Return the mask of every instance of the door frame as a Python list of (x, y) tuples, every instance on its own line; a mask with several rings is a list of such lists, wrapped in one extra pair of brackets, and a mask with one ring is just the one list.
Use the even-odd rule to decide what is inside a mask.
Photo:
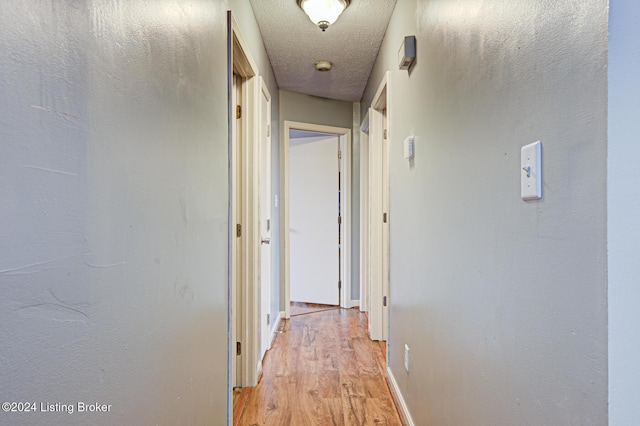
[(290, 318), (290, 210), (289, 187), (289, 160), (290, 142), (289, 138), (290, 130), (298, 130), (339, 135), (341, 155), (341, 204), (342, 216), (340, 257), (341, 257), (340, 279), (341, 283), (340, 296), (340, 307), (345, 308), (352, 308), (351, 293), (351, 168), (351, 129), (284, 120), (284, 134), (281, 139), (282, 143), (280, 148), (281, 156), (281, 196), (282, 200), (280, 238), (280, 251), (282, 260), (281, 267), (281, 284), (284, 288), (284, 305), (285, 318)]
[[(257, 385), (261, 363), (259, 356), (259, 341), (260, 319), (259, 315), (260, 277), (259, 183), (257, 139), (260, 131), (260, 96), (264, 82), (258, 74), (258, 68), (231, 12), (227, 12), (228, 35), (228, 52), (227, 65), (228, 69), (229, 181), (229, 213), (228, 318), (228, 383), (230, 401), (233, 386), (248, 387)], [(240, 159), (234, 144), (235, 136), (233, 132), (237, 106), (232, 104), (232, 81), (234, 72), (242, 78), (241, 89), (241, 118)], [(241, 377), (239, 383), (233, 383), (234, 360), (241, 363)], [(236, 183), (237, 164), (241, 165), (241, 185)], [(241, 343), (241, 357), (236, 359), (236, 341)], [(241, 326), (239, 330), (235, 328), (237, 315), (241, 316)], [(236, 299), (237, 289), (241, 293), (240, 300)], [(239, 237), (237, 225), (241, 226)], [(232, 410), (232, 402), (228, 402)]]
[[(361, 147), (361, 162), (366, 163), (367, 177), (364, 181), (363, 192), (363, 204), (361, 208), (361, 223), (363, 227), (361, 234), (361, 271), (363, 293), (368, 300), (369, 335), (371, 339), (384, 341), (388, 339), (390, 300), (390, 254), (389, 237), (391, 218), (390, 212), (389, 175), (389, 145), (392, 138), (392, 131), (389, 118), (390, 104), (390, 73), (387, 72), (380, 83), (361, 128), (368, 130), (368, 137)], [(386, 140), (383, 134), (386, 128)], [(386, 222), (383, 220), (386, 212)], [(383, 303), (385, 296), (387, 304)]]

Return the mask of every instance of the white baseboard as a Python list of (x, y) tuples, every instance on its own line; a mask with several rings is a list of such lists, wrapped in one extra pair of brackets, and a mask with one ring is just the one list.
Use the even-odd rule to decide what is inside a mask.
[(354, 299), (356, 300), (351, 300), (350, 307), (351, 308), (358, 306), (357, 307), (361, 306), (360, 305), (360, 300), (358, 299)]
[(399, 406), (401, 413), (400, 413), (404, 420), (407, 422), (408, 426), (415, 426), (415, 423), (414, 423), (408, 408), (396, 381), (391, 369), (387, 366), (387, 377), (388, 381), (391, 385), (391, 390), (395, 399)]

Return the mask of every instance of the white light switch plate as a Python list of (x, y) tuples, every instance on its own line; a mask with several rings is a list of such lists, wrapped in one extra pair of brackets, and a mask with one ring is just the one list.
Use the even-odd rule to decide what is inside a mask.
[(408, 160), (413, 158), (415, 154), (415, 136), (408, 136), (404, 141), (404, 158)]
[(521, 167), (520, 171), (521, 175), (521, 198), (527, 201), (541, 199), (542, 195), (542, 179), (541, 164), (542, 160), (541, 149), (541, 142), (537, 141), (521, 148)]

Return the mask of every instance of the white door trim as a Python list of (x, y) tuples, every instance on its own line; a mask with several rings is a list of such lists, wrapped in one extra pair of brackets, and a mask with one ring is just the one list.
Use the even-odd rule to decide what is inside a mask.
[[(389, 176), (388, 161), (385, 165), (385, 155), (388, 160), (388, 145), (384, 140), (384, 131), (386, 127), (386, 140), (391, 141), (391, 128), (386, 118), (389, 111), (389, 71), (384, 77), (374, 97), (368, 113), (369, 121), (368, 162), (369, 182), (369, 205), (364, 209), (368, 214), (369, 239), (368, 244), (369, 250), (366, 268), (370, 282), (370, 290), (368, 294), (370, 299), (369, 322), (369, 335), (372, 340), (388, 340), (388, 317), (390, 301), (389, 294), (389, 257), (388, 236), (390, 219), (388, 189)], [(383, 220), (386, 213), (386, 222)], [(384, 307), (385, 296), (387, 301)]]
[(290, 121), (284, 121), (284, 131), (283, 143), (280, 150), (282, 156), (281, 177), (281, 196), (282, 200), (280, 238), (281, 255), (284, 260), (284, 266), (281, 272), (281, 281), (284, 286), (285, 317), (290, 318), (290, 228), (289, 172), (289, 134), (292, 129), (323, 133), (329, 133), (338, 135), (341, 141), (342, 161), (341, 165), (342, 217), (341, 238), (342, 243), (341, 252), (341, 269), (340, 274), (342, 285), (340, 292), (341, 307), (346, 308), (352, 307), (351, 294), (351, 154), (351, 129)]

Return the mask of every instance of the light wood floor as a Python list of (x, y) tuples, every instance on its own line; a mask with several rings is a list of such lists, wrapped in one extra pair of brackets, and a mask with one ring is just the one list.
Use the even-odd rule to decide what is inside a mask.
[(291, 302), (290, 307), (290, 316), (295, 316), (335, 309), (340, 309), (340, 307), (336, 305), (317, 304), (313, 303), (299, 302)]
[(250, 426), (259, 425), (302, 426), (329, 425), (402, 425), (384, 377), (385, 365), (384, 346), (370, 340), (367, 335), (366, 317), (356, 309), (335, 309), (293, 317), (283, 322), (281, 327), (282, 333), (277, 335), (272, 348), (268, 351), (263, 364), (263, 376), (257, 387), (251, 389), (238, 424)]

